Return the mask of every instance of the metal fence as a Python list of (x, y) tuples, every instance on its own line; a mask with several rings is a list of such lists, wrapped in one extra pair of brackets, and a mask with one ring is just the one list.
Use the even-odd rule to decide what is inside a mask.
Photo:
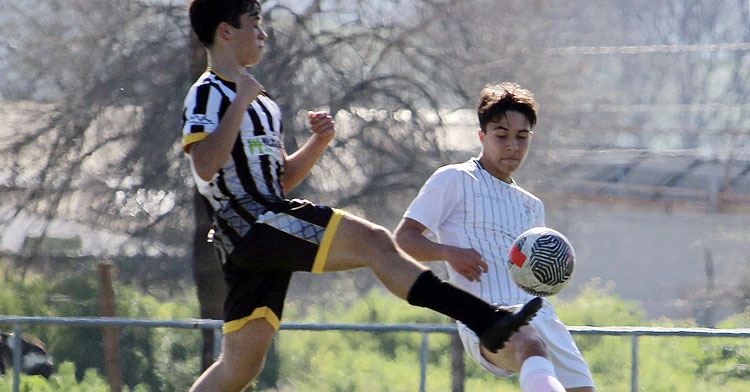
[[(18, 392), (20, 388), (21, 348), (22, 324), (47, 324), (71, 326), (105, 327), (110, 326), (132, 326), (154, 328), (202, 329), (213, 329), (216, 344), (214, 356), (218, 357), (221, 343), (223, 321), (202, 319), (168, 320), (152, 320), (121, 318), (93, 317), (39, 317), (17, 316), (0, 316), (0, 325), (7, 324), (13, 325), (14, 335), (13, 348), (13, 391)], [(750, 328), (734, 329), (686, 328), (634, 327), (604, 327), (568, 326), (568, 330), (575, 335), (594, 335), (631, 336), (632, 361), (631, 368), (631, 392), (639, 391), (639, 336), (673, 336), (710, 338), (719, 337), (745, 338), (750, 337)], [(456, 325), (428, 324), (307, 324), (287, 323), (281, 325), (280, 330), (325, 331), (381, 332), (417, 332), (422, 334), (420, 353), (420, 392), (425, 392), (427, 372), (427, 358), (429, 350), (429, 333), (457, 334)]]

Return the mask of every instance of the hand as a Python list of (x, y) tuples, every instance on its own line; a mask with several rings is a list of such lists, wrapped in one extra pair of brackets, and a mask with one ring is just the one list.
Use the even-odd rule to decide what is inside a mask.
[(310, 129), (313, 134), (317, 136), (325, 138), (329, 141), (332, 139), (335, 134), (335, 127), (334, 129), (335, 122), (332, 116), (326, 112), (318, 112), (308, 111), (308, 118), (310, 122)]
[(253, 76), (246, 72), (243, 72), (237, 83), (237, 93), (235, 99), (236, 100), (248, 107), (257, 97), (263, 89), (263, 87)]
[(447, 246), (443, 252), (443, 257), (451, 266), (456, 272), (470, 281), (481, 281), (481, 274), (488, 271), (488, 265), (484, 262), (480, 253), (473, 249), (469, 249)]

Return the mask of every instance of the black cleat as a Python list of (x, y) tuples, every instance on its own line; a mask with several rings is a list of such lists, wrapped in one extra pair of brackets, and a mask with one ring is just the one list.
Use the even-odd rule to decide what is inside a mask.
[(496, 310), (497, 318), (494, 324), (487, 328), (479, 338), (481, 345), (487, 349), (494, 353), (503, 348), (505, 343), (516, 332), (523, 326), (528, 324), (542, 306), (543, 302), (541, 298), (535, 297), (518, 310), (521, 305), (511, 306), (505, 306), (493, 305)]

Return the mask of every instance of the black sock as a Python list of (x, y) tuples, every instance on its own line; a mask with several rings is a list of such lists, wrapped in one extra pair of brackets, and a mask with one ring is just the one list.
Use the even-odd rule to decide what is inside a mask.
[(494, 309), (485, 301), (442, 280), (436, 276), (428, 269), (421, 274), (410, 289), (407, 299), (409, 304), (428, 308), (463, 322), (479, 336), (489, 327), (494, 320)]

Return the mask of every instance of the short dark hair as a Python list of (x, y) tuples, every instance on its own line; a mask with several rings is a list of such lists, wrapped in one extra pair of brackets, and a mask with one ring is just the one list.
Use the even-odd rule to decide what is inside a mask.
[(516, 111), (524, 115), (528, 120), (532, 127), (536, 124), (537, 118), (537, 105), (532, 94), (529, 90), (522, 88), (516, 83), (503, 82), (498, 84), (487, 84), (481, 92), (480, 100), (477, 111), (481, 130), (485, 133), (487, 123), (497, 120), (508, 111)]
[(237, 28), (241, 27), (240, 20), (241, 15), (248, 13), (259, 15), (261, 11), (261, 5), (259, 0), (192, 0), (189, 6), (189, 14), (191, 25), (198, 38), (203, 45), (209, 47), (213, 45), (215, 33), (216, 29), (220, 23), (225, 22)]

